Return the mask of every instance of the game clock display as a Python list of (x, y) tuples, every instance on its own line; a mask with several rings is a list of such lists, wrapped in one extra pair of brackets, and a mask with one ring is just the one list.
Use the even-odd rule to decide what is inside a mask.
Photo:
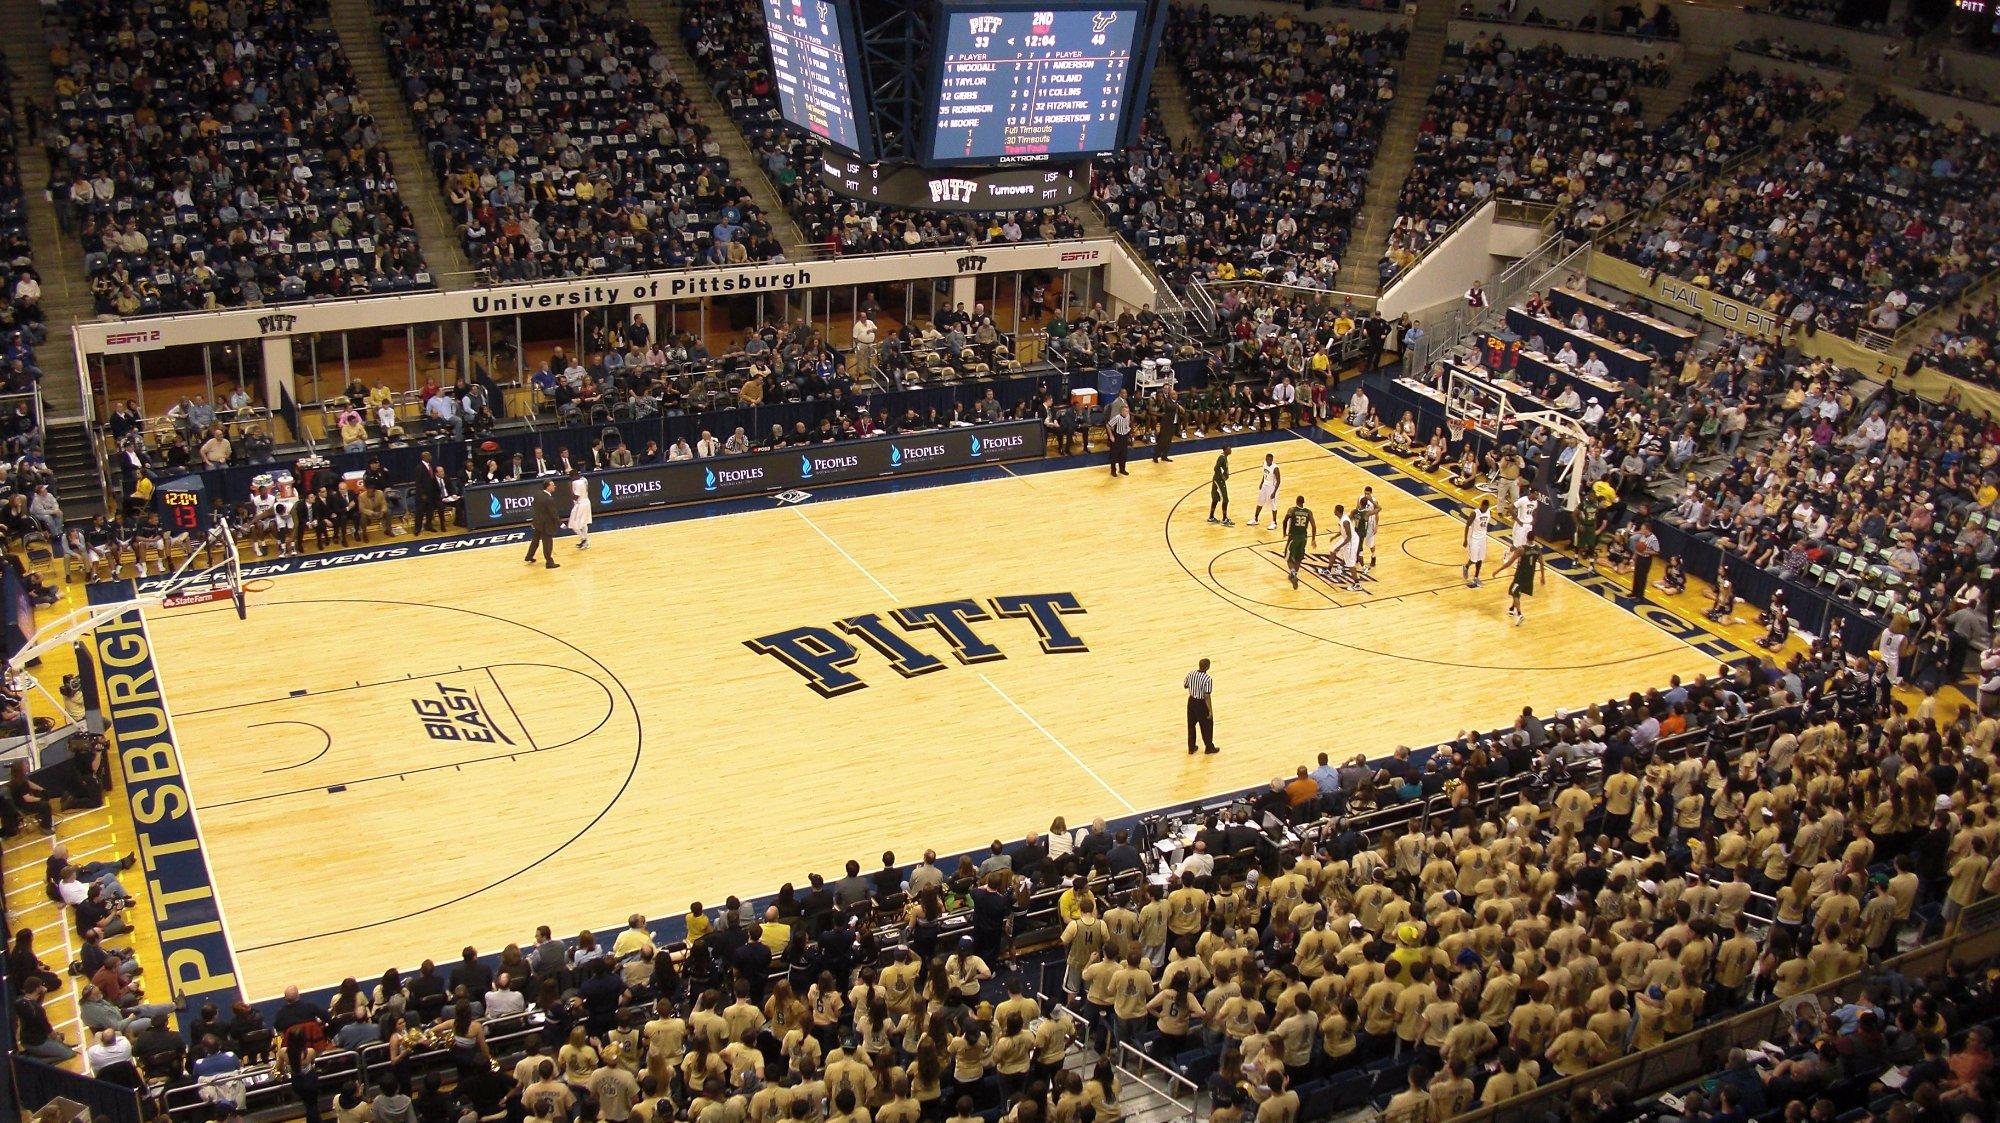
[(1146, 93), (1145, 70), (1160, 28), (1145, 4), (1077, 6), (947, 2), (940, 6), (934, 31), (938, 49), (933, 69), (931, 130), (924, 157), (929, 166), (1085, 157), (1110, 152), (1130, 143)]

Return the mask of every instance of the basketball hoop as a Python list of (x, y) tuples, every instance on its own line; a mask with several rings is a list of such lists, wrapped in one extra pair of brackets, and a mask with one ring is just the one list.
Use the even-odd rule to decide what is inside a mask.
[(1463, 438), (1476, 427), (1476, 421), (1471, 418), (1454, 417), (1447, 419), (1447, 425), (1457, 437)]

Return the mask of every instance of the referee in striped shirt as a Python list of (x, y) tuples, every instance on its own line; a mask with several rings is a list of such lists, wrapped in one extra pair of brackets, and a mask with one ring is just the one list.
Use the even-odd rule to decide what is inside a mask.
[(1197, 752), (1197, 728), (1206, 747), (1205, 754), (1214, 754), (1219, 751), (1214, 743), (1212, 702), (1213, 680), (1209, 673), (1210, 659), (1204, 658), (1199, 661), (1197, 668), (1186, 676), (1184, 685), (1188, 693), (1187, 719), (1188, 752), (1191, 756)]

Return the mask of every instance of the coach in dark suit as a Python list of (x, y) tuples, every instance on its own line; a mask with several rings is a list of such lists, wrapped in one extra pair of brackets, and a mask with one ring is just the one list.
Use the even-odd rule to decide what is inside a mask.
[[(429, 529), (429, 524), (435, 519), (438, 532), (443, 533), (446, 528), (442, 487), (431, 464), (429, 452), (420, 454), (420, 460), (412, 484), (412, 491), (415, 515), (412, 531), (413, 537)], [(305, 525), (302, 519), (298, 524), (302, 529)]]
[(538, 548), (542, 552), (547, 569), (559, 568), (553, 554), (553, 539), (562, 522), (561, 515), (555, 494), (555, 479), (545, 480), (541, 491), (534, 498), (531, 509), (531, 543), (525, 559), (530, 565), (535, 561)]

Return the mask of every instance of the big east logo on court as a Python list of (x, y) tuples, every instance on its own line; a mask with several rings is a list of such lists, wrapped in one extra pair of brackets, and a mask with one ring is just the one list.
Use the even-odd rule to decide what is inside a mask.
[(891, 628), (881, 613), (868, 613), (837, 620), (832, 627), (803, 626), (743, 641), (752, 651), (774, 657), (804, 677), (808, 686), (826, 698), (864, 688), (869, 684), (849, 669), (860, 661), (861, 651), (852, 640), (858, 640), (884, 657), (895, 671), (907, 679), (944, 669), (944, 661), (914, 645), (903, 633), (934, 632), (948, 644), (952, 656), (963, 665), (1005, 659), (1007, 654), (971, 626), (996, 619), (1030, 621), (1044, 653), (1077, 653), (1089, 650), (1085, 642), (1066, 627), (1060, 617), (1085, 613), (1074, 593), (1060, 592), (992, 597), (983, 603), (969, 598), (892, 609), (886, 614), (901, 630)]

